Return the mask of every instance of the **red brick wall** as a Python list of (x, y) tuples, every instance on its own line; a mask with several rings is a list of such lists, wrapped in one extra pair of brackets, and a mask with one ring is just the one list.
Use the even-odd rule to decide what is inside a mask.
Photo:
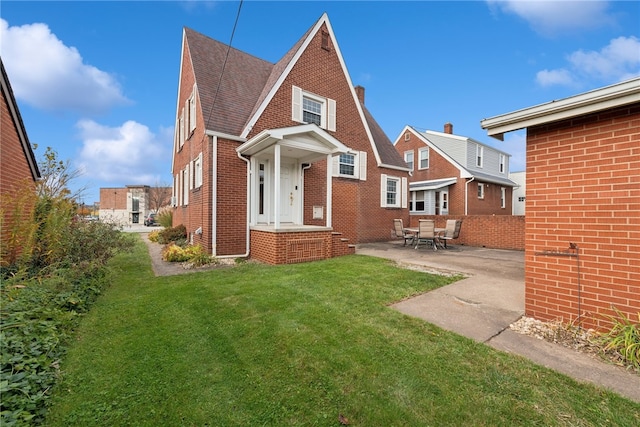
[[(529, 128), (527, 137), (526, 262), (526, 314), (543, 320), (560, 319), (566, 322), (576, 320), (579, 305), (586, 327), (607, 326), (600, 315), (612, 313), (613, 306), (635, 319), (640, 309), (640, 103), (629, 106), (560, 122)], [(578, 268), (575, 258), (544, 256), (539, 253), (551, 250), (566, 250), (571, 242), (579, 246), (581, 298), (578, 298)]]
[[(524, 250), (525, 246), (525, 216), (498, 215), (449, 215), (445, 216), (439, 215), (411, 215), (410, 226), (418, 228), (418, 219), (434, 219), (436, 228), (444, 228), (448, 219), (463, 219), (459, 238), (450, 242), (453, 244), (459, 244), (463, 245), (499, 249), (520, 250)], [(390, 222), (389, 227), (393, 226)]]
[(305, 262), (324, 259), (331, 257), (332, 236), (330, 231), (302, 232), (275, 232), (256, 230), (251, 230), (251, 258), (273, 265), (281, 264)]
[(435, 150), (430, 148), (429, 153), (429, 167), (425, 169), (419, 169), (419, 149), (429, 147), (410, 129), (406, 141), (405, 134), (400, 135), (395, 143), (396, 150), (404, 158), (404, 152), (413, 151), (414, 155), (414, 170), (409, 182), (416, 182), (448, 178), (457, 178), (457, 182), (449, 187), (449, 215), (465, 215), (465, 197), (468, 191), (468, 203), (466, 213), (470, 215), (512, 215), (512, 187), (506, 187), (506, 193), (505, 208), (501, 208), (500, 198), (501, 194), (501, 185), (482, 183), (485, 187), (484, 198), (480, 199), (477, 197), (478, 185), (481, 181), (474, 180), (467, 184), (468, 179), (460, 178), (460, 170)]

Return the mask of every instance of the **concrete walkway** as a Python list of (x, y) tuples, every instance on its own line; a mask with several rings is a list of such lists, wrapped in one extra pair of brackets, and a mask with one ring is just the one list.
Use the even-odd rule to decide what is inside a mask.
[(440, 327), (489, 345), (497, 349), (525, 357), (536, 363), (565, 374), (579, 381), (590, 382), (615, 392), (636, 402), (640, 402), (640, 376), (590, 356), (560, 345), (517, 333), (509, 329), (509, 325), (524, 315), (524, 253), (520, 251), (499, 250), (455, 245), (449, 249), (434, 251), (429, 248), (414, 249), (410, 247), (403, 247), (402, 240), (383, 243), (361, 244), (357, 246), (356, 253), (394, 260), (403, 266), (441, 274), (463, 274), (465, 278), (452, 284), (394, 304), (394, 308), (405, 314), (423, 319)]

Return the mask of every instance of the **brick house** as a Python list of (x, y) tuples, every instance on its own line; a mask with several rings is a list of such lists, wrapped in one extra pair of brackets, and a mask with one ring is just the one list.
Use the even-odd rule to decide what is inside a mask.
[(409, 182), (409, 210), (411, 215), (512, 215), (512, 189), (518, 185), (509, 179), (509, 154), (467, 137), (453, 134), (453, 124), (447, 123), (444, 127), (444, 132), (429, 131), (421, 132), (410, 126), (406, 126), (397, 137), (394, 144), (396, 150), (404, 159), (411, 171)]
[(151, 212), (156, 212), (161, 208), (170, 205), (172, 191), (172, 187), (151, 187), (147, 185), (128, 185), (124, 187), (106, 187), (100, 188), (99, 216), (101, 220), (112, 222), (123, 225), (143, 224), (145, 217)]
[[(2, 198), (1, 210), (2, 214), (1, 247), (6, 249), (5, 239), (9, 238), (13, 215), (17, 210), (23, 215), (28, 215), (33, 199), (21, 201), (20, 193), (27, 189), (35, 194), (35, 182), (40, 178), (40, 174), (35, 156), (32, 148), (4, 66), (0, 58), (1, 77), (0, 84), (2, 95), (2, 101), (0, 123), (0, 194)], [(11, 204), (22, 203), (19, 207)]]
[(176, 134), (172, 165), (173, 175), (174, 225), (185, 224), (191, 244), (200, 244), (217, 257), (251, 257), (272, 264), (300, 262), (327, 258), (353, 252), (355, 243), (388, 240), (394, 219), (406, 211), (407, 166), (364, 105), (364, 88), (353, 86), (328, 17), (325, 13), (275, 65), (235, 49), (188, 28), (184, 28), (176, 117)]
[(527, 315), (544, 320), (581, 321), (585, 327), (603, 327), (608, 324), (601, 315), (613, 314), (613, 306), (635, 320), (640, 310), (640, 77), (574, 96), (486, 119), (481, 123), (491, 136), (501, 139), (506, 132), (527, 129), (527, 150), (525, 252), (525, 308)]

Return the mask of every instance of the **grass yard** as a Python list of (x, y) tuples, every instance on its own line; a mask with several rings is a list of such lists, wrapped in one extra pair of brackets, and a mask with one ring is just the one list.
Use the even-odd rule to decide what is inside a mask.
[(54, 391), (47, 426), (339, 426), (341, 413), (352, 426), (557, 426), (640, 426), (640, 405), (535, 365), (524, 359), (506, 354), (390, 309), (386, 304), (444, 285), (453, 279), (397, 268), (384, 260), (356, 255), (319, 262), (275, 267), (248, 263), (237, 267), (170, 277), (153, 277), (145, 244), (141, 240), (132, 252), (114, 258), (115, 282), (103, 295), (83, 322), (62, 366), (63, 379)]

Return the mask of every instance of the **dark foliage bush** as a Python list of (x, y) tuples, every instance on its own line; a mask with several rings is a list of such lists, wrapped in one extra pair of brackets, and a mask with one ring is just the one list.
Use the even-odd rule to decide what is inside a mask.
[(187, 237), (186, 227), (181, 224), (177, 226), (170, 228), (166, 228), (159, 232), (158, 243), (163, 244), (168, 244), (172, 242), (178, 242), (182, 240), (186, 241)]

